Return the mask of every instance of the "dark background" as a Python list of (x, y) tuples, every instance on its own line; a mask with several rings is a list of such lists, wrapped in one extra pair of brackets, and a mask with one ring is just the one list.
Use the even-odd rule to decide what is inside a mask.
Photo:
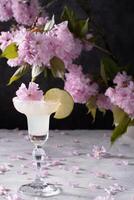
[[(93, 30), (95, 31), (97, 25), (97, 30), (103, 30), (104, 36), (110, 50), (117, 59), (121, 66), (122, 65), (131, 64), (133, 67), (134, 61), (134, 2), (131, 0), (66, 0), (55, 0), (53, 4), (51, 4), (46, 8), (50, 16), (54, 13), (56, 17), (57, 22), (64, 6), (67, 5), (71, 7), (75, 10), (79, 17), (86, 18), (90, 15), (92, 15), (93, 21)], [(4, 59), (0, 61), (0, 128), (18, 128), (22, 129), (26, 128), (26, 117), (14, 110), (12, 103), (12, 97), (15, 96), (15, 92), (23, 81), (27, 84), (31, 77), (27, 74), (24, 78), (8, 87), (7, 84), (10, 76), (13, 74), (14, 70), (7, 66)], [(63, 120), (56, 120), (52, 118), (51, 123), (51, 129), (58, 129), (112, 129), (112, 115), (109, 111), (105, 116), (98, 112), (95, 123), (93, 123), (90, 115), (87, 115), (87, 108), (83, 105), (76, 104), (72, 113), (69, 117)], [(99, 71), (99, 62), (102, 55), (97, 49), (93, 49), (90, 53), (83, 52), (82, 56), (80, 57), (80, 61), (83, 65), (85, 72), (95, 72)], [(47, 81), (43, 81), (41, 76), (38, 81), (40, 84), (42, 89), (46, 90), (49, 88), (58, 86), (62, 87), (63, 85), (62, 81), (58, 80), (54, 80), (49, 77)], [(8, 24), (0, 24), (0, 30), (7, 28)]]

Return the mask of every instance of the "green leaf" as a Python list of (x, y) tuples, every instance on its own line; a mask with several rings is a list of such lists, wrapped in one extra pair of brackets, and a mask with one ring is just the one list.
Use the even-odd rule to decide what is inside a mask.
[(108, 85), (107, 75), (106, 74), (105, 67), (103, 63), (104, 62), (101, 62), (101, 66), (100, 71), (101, 76), (105, 84)]
[(37, 77), (38, 76), (44, 71), (44, 67), (37, 66), (33, 66), (32, 69), (32, 81), (36, 81), (35, 80)]
[(101, 61), (101, 71), (100, 71), (102, 79), (103, 79), (106, 84), (108, 84), (106, 83), (110, 80), (114, 80), (113, 79), (119, 70), (120, 69), (118, 65), (110, 58), (108, 57), (104, 57)]
[(76, 27), (76, 32), (77, 36), (81, 38), (86, 37), (84, 36), (88, 33), (89, 27), (89, 18), (85, 20), (77, 20), (75, 27)]
[(94, 96), (92, 96), (88, 101), (86, 104), (87, 110), (88, 108), (88, 113), (91, 113), (92, 116), (94, 121), (95, 121), (96, 115), (96, 109), (97, 111), (96, 102), (96, 97)]
[(117, 125), (121, 122), (124, 117), (128, 115), (122, 110), (122, 109), (117, 106), (114, 106), (112, 110), (114, 119), (114, 124)]
[(61, 15), (61, 19), (64, 21), (68, 21), (68, 26), (71, 32), (74, 32), (75, 28), (76, 20), (76, 16), (74, 12), (71, 8), (69, 8), (66, 6), (65, 6)]
[(46, 79), (48, 72), (48, 68), (46, 66), (44, 69), (44, 76)]
[(117, 127), (115, 128), (112, 134), (111, 139), (111, 144), (112, 144), (120, 137), (127, 131), (127, 128), (131, 120), (127, 115), (124, 115), (124, 116)]
[(44, 31), (47, 32), (51, 30), (53, 28), (55, 24), (55, 20), (54, 15), (53, 15), (51, 20), (47, 22), (44, 28)]
[(61, 18), (64, 21), (68, 21), (68, 25), (69, 29), (76, 37), (80, 38), (84, 38), (87, 33), (88, 33), (89, 27), (89, 19), (84, 20), (86, 19), (84, 19), (80, 20), (82, 19), (77, 19), (77, 18), (74, 11), (70, 8), (69, 8), (66, 6), (65, 6), (62, 13)]
[(64, 80), (65, 68), (64, 63), (61, 59), (57, 57), (53, 57), (50, 61), (51, 67), (51, 71), (53, 76), (57, 78), (60, 78)]
[(17, 57), (18, 57), (18, 51), (17, 47), (15, 43), (11, 43), (11, 44), (7, 46), (1, 55), (1, 57), (4, 57), (8, 59), (13, 59)]
[(106, 113), (106, 110), (102, 108), (98, 108), (99, 111), (103, 113), (103, 117)]
[(22, 66), (16, 70), (16, 71), (12, 76), (9, 81), (8, 85), (11, 85), (13, 82), (18, 80), (19, 79), (29, 71), (29, 66), (28, 65), (24, 65)]

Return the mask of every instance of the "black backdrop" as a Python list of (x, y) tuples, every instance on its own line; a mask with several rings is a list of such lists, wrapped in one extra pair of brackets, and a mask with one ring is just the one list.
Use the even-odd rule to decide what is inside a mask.
[[(91, 13), (97, 26), (104, 31), (106, 39), (112, 52), (119, 60), (120, 64), (124, 65), (129, 64), (133, 65), (134, 63), (134, 4), (132, 0), (93, 0), (57, 0), (51, 5), (47, 9), (51, 16), (53, 12), (56, 16), (57, 21), (64, 5), (68, 5), (72, 7), (77, 13), (81, 17), (88, 17), (89, 12)], [(19, 81), (10, 86), (6, 86), (9, 78), (13, 73), (14, 69), (9, 68), (6, 64), (6, 62), (4, 59), (0, 61), (0, 128), (18, 128), (22, 129), (26, 128), (26, 118), (21, 113), (16, 112), (12, 104), (12, 97), (15, 96), (15, 92), (23, 80), (26, 84), (30, 79), (29, 74)], [(104, 117), (99, 111), (95, 123), (92, 123), (92, 119), (90, 115), (87, 115), (87, 110), (84, 105), (76, 104), (72, 113), (71, 116), (63, 120), (56, 120), (52, 118), (51, 123), (51, 128), (54, 129), (112, 129), (112, 115), (109, 111)], [(99, 70), (99, 60), (101, 55), (95, 48), (89, 53), (84, 52), (79, 61), (84, 65), (84, 71), (95, 72)], [(62, 87), (63, 85), (62, 81), (58, 80), (53, 80), (49, 78), (44, 83), (41, 76), (38, 81), (43, 89), (47, 90), (49, 88), (58, 86)], [(0, 29), (1, 31), (7, 28), (7, 24), (0, 24)]]

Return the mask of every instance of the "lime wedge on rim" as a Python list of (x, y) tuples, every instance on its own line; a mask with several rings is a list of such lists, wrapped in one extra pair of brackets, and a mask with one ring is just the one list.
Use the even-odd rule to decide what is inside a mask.
[(74, 102), (72, 97), (67, 91), (57, 88), (53, 88), (49, 90), (45, 93), (44, 98), (45, 101), (58, 101), (60, 103), (58, 108), (54, 116), (54, 118), (58, 119), (62, 119), (67, 117), (68, 116), (69, 116), (72, 111), (74, 106)]

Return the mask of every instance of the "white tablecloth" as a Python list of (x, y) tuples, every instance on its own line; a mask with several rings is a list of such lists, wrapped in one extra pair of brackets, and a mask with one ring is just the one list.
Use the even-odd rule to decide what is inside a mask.
[[(112, 200), (134, 200), (134, 141), (130, 140), (126, 142), (119, 140), (114, 146), (110, 147), (110, 135), (111, 131), (90, 130), (77, 130), (75, 131), (50, 131), (50, 137), (44, 148), (48, 156), (46, 166), (42, 171), (42, 176), (47, 176), (47, 181), (56, 184), (62, 188), (62, 192), (60, 196), (50, 197), (51, 200), (92, 200), (97, 199), (97, 200), (103, 199)], [(34, 167), (31, 163), (31, 154), (33, 147), (27, 137), (27, 131), (9, 130), (0, 130), (0, 185), (10, 189), (10, 193), (16, 193), (18, 187), (23, 184), (30, 182), (34, 175)], [(6, 199), (6, 196), (0, 195), (0, 200)], [(5, 174), (3, 171), (3, 166), (5, 167)], [(101, 148), (100, 152), (97, 148)], [(98, 147), (93, 147), (94, 144)], [(103, 197), (99, 199), (98, 196)]]

